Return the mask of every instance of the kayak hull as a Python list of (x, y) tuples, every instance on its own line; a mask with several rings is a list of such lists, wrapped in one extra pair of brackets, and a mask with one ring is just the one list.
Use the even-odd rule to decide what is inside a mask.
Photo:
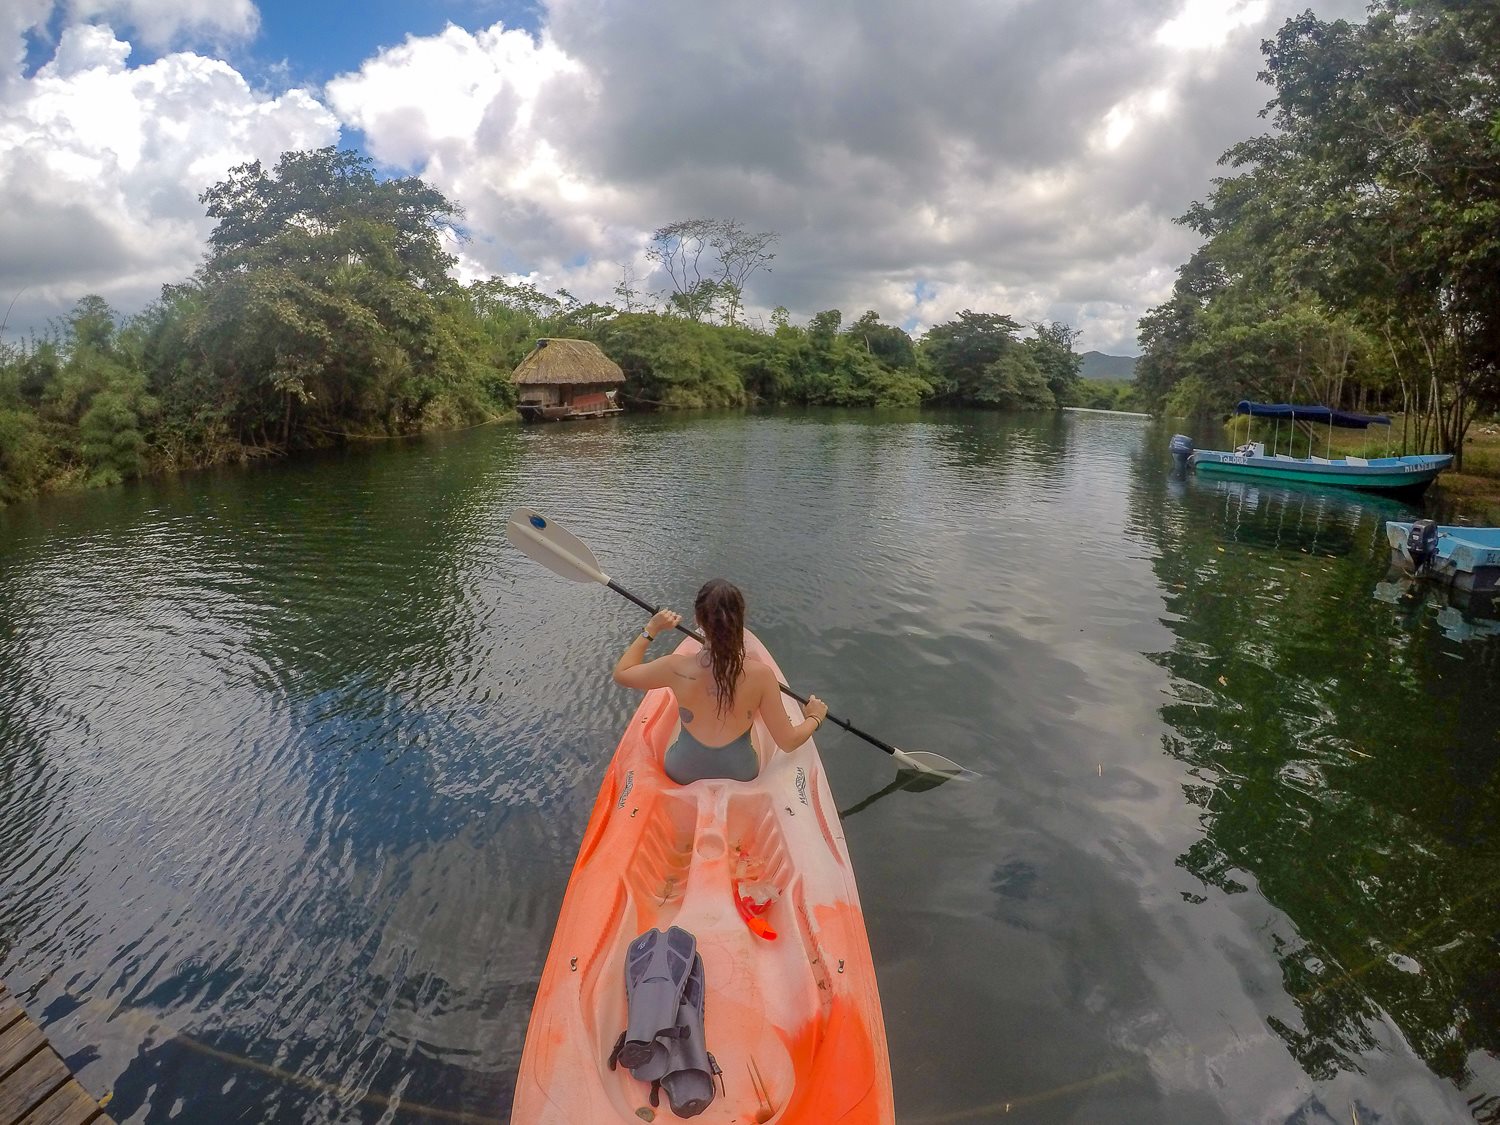
[[(697, 1121), (885, 1125), (895, 1122), (887, 1046), (870, 947), (842, 829), (812, 739), (790, 754), (777, 749), (759, 719), (751, 734), (763, 766), (755, 781), (706, 780), (679, 787), (661, 770), (662, 757), (679, 730), (675, 700), (668, 689), (649, 691), (627, 727), (606, 774), (579, 849), (531, 1014), (510, 1120), (519, 1125), (571, 1125), (674, 1120), (665, 1098), (648, 1117), (650, 1086), (606, 1065), (611, 1049), (627, 1020), (623, 960), (630, 941), (646, 930), (676, 925), (694, 934), (706, 970), (705, 1041), (723, 1071), (723, 1090)], [(737, 876), (775, 885), (781, 895), (763, 916), (777, 938), (758, 937), (737, 908), (734, 887)], [(760, 642), (746, 632), (746, 656), (776, 666)], [(782, 697), (793, 722), (802, 720), (795, 701)]]

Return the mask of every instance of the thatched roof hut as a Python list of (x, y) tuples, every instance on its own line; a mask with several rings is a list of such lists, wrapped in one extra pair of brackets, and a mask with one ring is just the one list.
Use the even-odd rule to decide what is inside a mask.
[(553, 338), (540, 338), (535, 347), (514, 370), (513, 379), (518, 386), (548, 385), (555, 386), (575, 386), (588, 385), (611, 386), (625, 382), (625, 376), (621, 368), (607, 357), (597, 345), (584, 340)]
[(542, 338), (514, 370), (513, 379), (519, 390), (518, 410), (524, 420), (530, 421), (599, 416), (620, 413), (615, 387), (626, 381), (623, 371), (592, 342), (572, 339)]

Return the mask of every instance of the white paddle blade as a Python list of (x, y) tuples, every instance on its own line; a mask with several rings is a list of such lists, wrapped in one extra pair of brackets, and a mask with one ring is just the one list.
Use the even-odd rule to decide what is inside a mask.
[(945, 779), (963, 778), (967, 779), (976, 776), (970, 771), (953, 761), (935, 753), (922, 751), (910, 752), (897, 750), (894, 756), (901, 767), (929, 775), (939, 776)]
[(610, 578), (600, 570), (598, 561), (587, 546), (564, 528), (529, 508), (523, 506), (516, 509), (509, 521), (506, 534), (513, 546), (554, 573), (576, 582), (596, 582), (606, 586)]

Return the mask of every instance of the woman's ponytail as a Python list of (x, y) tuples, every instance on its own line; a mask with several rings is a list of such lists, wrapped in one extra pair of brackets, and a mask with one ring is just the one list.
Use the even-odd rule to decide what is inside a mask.
[(743, 596), (737, 587), (723, 579), (712, 579), (701, 588), (695, 600), (695, 616), (706, 638), (718, 703), (717, 710), (722, 717), (732, 705), (734, 692), (744, 664), (744, 636), (745, 604)]

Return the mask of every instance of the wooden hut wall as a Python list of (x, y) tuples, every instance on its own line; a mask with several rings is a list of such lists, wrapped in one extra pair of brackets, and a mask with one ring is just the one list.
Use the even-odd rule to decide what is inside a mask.
[(527, 384), (520, 388), (519, 402), (524, 404), (547, 405), (558, 405), (560, 401), (560, 388), (554, 384)]

